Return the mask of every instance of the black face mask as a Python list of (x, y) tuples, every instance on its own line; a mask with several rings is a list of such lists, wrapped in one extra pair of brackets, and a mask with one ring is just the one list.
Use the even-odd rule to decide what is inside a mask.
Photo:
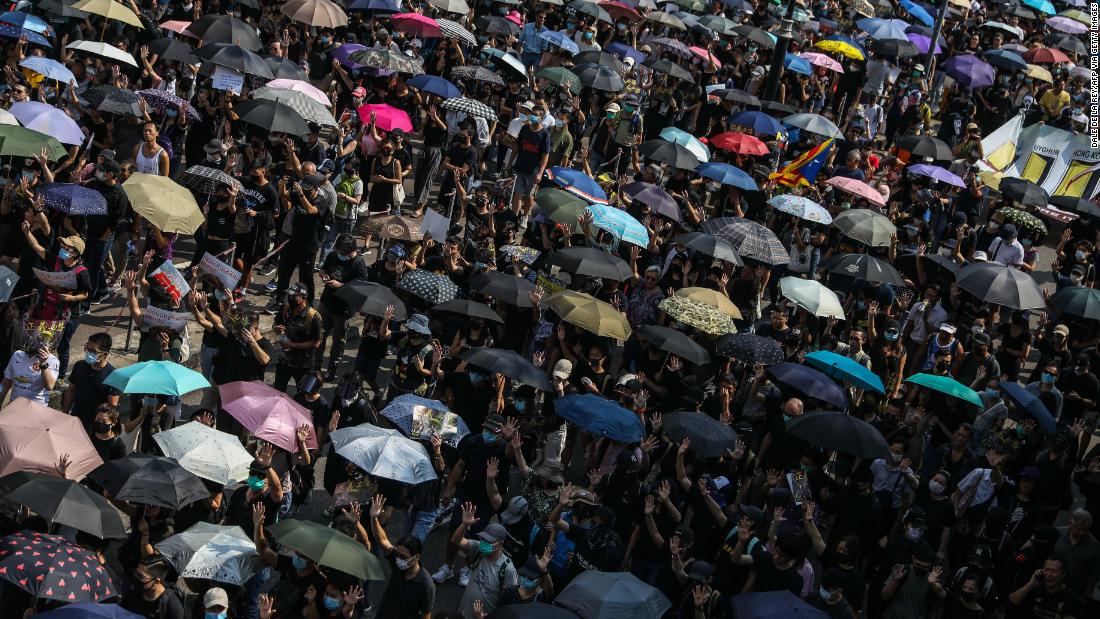
[(95, 421), (93, 424), (93, 428), (95, 432), (104, 434), (110, 432), (112, 428), (112, 424), (103, 422)]

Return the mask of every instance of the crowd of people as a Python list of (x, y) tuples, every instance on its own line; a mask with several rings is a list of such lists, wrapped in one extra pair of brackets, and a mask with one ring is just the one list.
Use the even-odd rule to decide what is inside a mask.
[[(1097, 447), (1100, 212), (1089, 194), (1061, 201), (1036, 184), (995, 174), (982, 140), (1015, 117), (1081, 135), (1090, 126), (1089, 5), (1083, 0), (984, 2), (693, 0), (533, 0), (288, 1), (22, 0), (0, 18), (6, 60), (0, 94), (2, 306), (0, 416), (0, 616), (213, 618), (671, 617), (1085, 618), (1100, 610), (1100, 451)], [(112, 329), (130, 324), (138, 340), (136, 360)]]

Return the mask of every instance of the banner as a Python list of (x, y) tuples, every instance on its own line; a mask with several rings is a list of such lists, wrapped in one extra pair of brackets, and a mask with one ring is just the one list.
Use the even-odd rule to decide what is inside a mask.
[(174, 301), (178, 304), (191, 290), (186, 280), (176, 267), (169, 261), (165, 261), (155, 270), (147, 276), (151, 283), (159, 287)]
[(183, 329), (191, 318), (191, 314), (184, 312), (176, 312), (149, 305), (142, 311), (142, 318), (145, 324), (152, 326), (166, 328), (178, 331)]
[(213, 88), (219, 90), (230, 91), (237, 95), (240, 95), (244, 82), (244, 74), (232, 68), (216, 65), (212, 83)]
[[(1035, 124), (1015, 131), (1023, 123), (1018, 115), (982, 141), (983, 150), (987, 157), (982, 163), (991, 169), (1002, 171), (1009, 177), (1017, 177), (1038, 184), (1052, 196), (1068, 196), (1087, 199), (1094, 198), (1100, 189), (1100, 149), (1093, 149), (1087, 134), (1077, 134), (1043, 124)], [(1010, 158), (1012, 162), (1001, 169), (1000, 164)]]
[(57, 288), (68, 289), (72, 290), (77, 288), (76, 276), (73, 271), (47, 271), (36, 268), (32, 269), (37, 279), (47, 286)]
[(431, 436), (438, 435), (444, 443), (457, 446), (456, 435), (458, 431), (458, 416), (454, 413), (436, 410), (423, 406), (412, 406), (413, 419), (409, 438), (417, 440), (428, 440)]
[(233, 290), (240, 279), (242, 274), (230, 265), (220, 260), (217, 257), (205, 252), (198, 266), (200, 272), (214, 277), (226, 290)]

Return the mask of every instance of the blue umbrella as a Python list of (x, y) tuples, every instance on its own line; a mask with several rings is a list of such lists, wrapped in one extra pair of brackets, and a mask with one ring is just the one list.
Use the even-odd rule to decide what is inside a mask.
[(829, 615), (822, 611), (815, 608), (789, 591), (785, 590), (734, 595), (730, 600), (732, 611), (731, 616), (741, 619), (828, 619)]
[(70, 604), (60, 607), (54, 610), (35, 615), (36, 619), (142, 619), (143, 615), (134, 613), (114, 604), (100, 604), (88, 602)]
[(39, 193), (43, 198), (46, 206), (67, 215), (107, 215), (107, 205), (105, 197), (99, 192), (80, 185), (69, 183), (48, 183), (40, 188)]
[(843, 389), (822, 372), (810, 367), (789, 362), (785, 362), (766, 368), (768, 372), (778, 381), (814, 399), (833, 405), (842, 410), (848, 407), (848, 398)]
[(624, 443), (639, 443), (644, 437), (644, 428), (636, 413), (626, 409), (614, 402), (593, 394), (574, 395), (559, 398), (554, 401), (555, 411), (557, 415), (585, 430)]
[(901, 20), (897, 19), (864, 18), (857, 21), (856, 25), (874, 39), (890, 39), (905, 40), (909, 24)]
[(444, 78), (427, 74), (421, 74), (412, 77), (407, 80), (406, 84), (410, 87), (432, 94), (439, 96), (445, 99), (460, 97), (461, 93), (457, 87), (452, 83)]
[(1017, 383), (1008, 381), (1004, 381), (999, 384), (1001, 389), (1016, 406), (1031, 415), (1047, 433), (1052, 434), (1056, 433), (1056, 421), (1044, 404), (1036, 395)]
[(642, 247), (649, 246), (649, 234), (646, 227), (624, 210), (603, 204), (593, 204), (586, 209), (593, 215), (593, 225), (608, 232), (617, 239)]
[(580, 171), (566, 167), (556, 166), (546, 170), (546, 176), (554, 183), (568, 192), (590, 203), (606, 204), (608, 200), (606, 193), (594, 179)]
[(813, 65), (803, 58), (797, 55), (787, 52), (784, 61), (784, 67), (792, 72), (804, 75), (811, 75), (813, 72)]
[(22, 36), (26, 36), (28, 42), (32, 44), (44, 47), (53, 47), (52, 43), (43, 35), (36, 32), (18, 28), (9, 24), (0, 23), (0, 37), (17, 39)]
[(9, 24), (15, 27), (40, 34), (53, 34), (49, 24), (41, 18), (21, 11), (13, 11), (0, 14), (0, 23), (5, 24)]
[(1049, 15), (1055, 15), (1057, 12), (1052, 4), (1049, 0), (1023, 0), (1023, 4)]
[(1021, 55), (1009, 50), (999, 49), (994, 49), (983, 52), (982, 56), (986, 61), (995, 66), (1007, 69), (1011, 71), (1022, 71), (1027, 70), (1028, 64)]
[(26, 58), (19, 63), (19, 66), (26, 68), (43, 75), (47, 78), (53, 80), (66, 84), (76, 81), (76, 79), (72, 72), (59, 62), (50, 58), (32, 56)]
[(857, 387), (871, 390), (884, 394), (884, 386), (882, 380), (870, 370), (863, 365), (848, 357), (827, 350), (818, 350), (805, 355), (806, 362), (834, 379), (848, 382)]
[(539, 33), (539, 37), (555, 46), (573, 54), (579, 53), (579, 47), (566, 33), (546, 30)]
[(147, 361), (137, 363), (115, 370), (104, 380), (104, 384), (115, 388), (124, 393), (151, 394), (182, 396), (188, 393), (212, 386), (201, 374), (172, 361)]
[(700, 162), (706, 162), (710, 160), (711, 154), (709, 148), (696, 137), (685, 131), (676, 127), (665, 127), (659, 135), (660, 138), (683, 146), (698, 158)]
[(738, 168), (730, 164), (724, 163), (712, 162), (701, 164), (694, 170), (702, 176), (719, 182), (726, 185), (734, 186), (747, 191), (755, 191), (760, 190), (750, 175)]
[[(406, 394), (393, 399), (379, 414), (388, 419), (400, 430), (407, 435), (411, 434), (413, 425), (414, 411), (425, 409), (446, 414), (451, 412), (447, 406), (441, 402), (410, 394)], [(458, 442), (470, 433), (468, 427), (462, 418), (454, 415), (455, 429), (453, 433), (440, 434), (443, 441), (453, 446), (457, 446)]]
[(781, 123), (775, 118), (763, 112), (757, 111), (744, 111), (734, 115), (730, 120), (730, 124), (751, 129), (757, 133), (772, 136), (786, 133), (786, 131)]
[(903, 9), (915, 18), (919, 20), (927, 26), (934, 27), (935, 21), (933, 17), (928, 11), (911, 0), (901, 0), (900, 4)]
[(623, 43), (615, 41), (609, 44), (605, 49), (607, 51), (623, 59), (629, 57), (634, 59), (636, 64), (642, 64), (648, 58), (647, 54), (643, 53), (632, 47)]
[(362, 11), (376, 13), (400, 13), (402, 9), (400, 8), (395, 0), (357, 0), (348, 6), (348, 11)]

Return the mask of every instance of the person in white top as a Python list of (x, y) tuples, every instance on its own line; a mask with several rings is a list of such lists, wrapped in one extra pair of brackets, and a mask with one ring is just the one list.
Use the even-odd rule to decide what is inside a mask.
[(997, 263), (1016, 268), (1020, 268), (1024, 261), (1025, 251), (1017, 236), (1017, 230), (1014, 224), (1008, 223), (1001, 227), (999, 238), (993, 240), (987, 251), (990, 260)]
[(59, 359), (48, 350), (41, 337), (31, 336), (22, 350), (15, 351), (4, 371), (2, 386), (0, 390), (0, 404), (5, 402), (10, 392), (12, 399), (23, 397), (45, 405), (49, 403), (48, 392), (54, 388), (59, 367)]
[(159, 134), (156, 123), (149, 121), (145, 121), (142, 131), (143, 141), (135, 147), (134, 155), (135, 167), (137, 172), (154, 175), (169, 176), (170, 163), (168, 154), (156, 141)]
[[(924, 300), (914, 305), (907, 316), (903, 330), (903, 334), (916, 350), (924, 345), (930, 334), (938, 330), (940, 325), (948, 319), (948, 314), (939, 303), (941, 291), (938, 285), (930, 284), (926, 290)], [(910, 355), (910, 366), (922, 357), (918, 355)]]

